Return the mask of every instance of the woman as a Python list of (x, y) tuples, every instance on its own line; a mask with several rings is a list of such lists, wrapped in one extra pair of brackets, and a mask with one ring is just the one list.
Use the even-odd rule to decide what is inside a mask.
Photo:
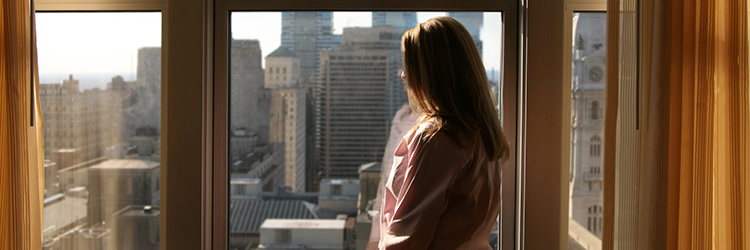
[(404, 34), (402, 40), (404, 72), (402, 76), (407, 82), (410, 105), (420, 116), (418, 123), (401, 141), (395, 151), (392, 169), (385, 185), (380, 223), (381, 227), (379, 249), (490, 249), (488, 242), (491, 229), (500, 210), (501, 164), (508, 156), (508, 146), (495, 110), (486, 75), (478, 50), (468, 31), (455, 19), (448, 17), (436, 17), (418, 25)]

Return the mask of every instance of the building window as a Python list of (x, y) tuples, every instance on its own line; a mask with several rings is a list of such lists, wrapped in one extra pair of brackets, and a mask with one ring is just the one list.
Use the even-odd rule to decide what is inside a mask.
[(595, 157), (599, 157), (601, 154), (601, 146), (600, 141), (601, 143), (601, 138), (595, 135), (591, 139), (590, 152), (590, 156)]
[(342, 186), (340, 185), (331, 185), (331, 194), (334, 195), (341, 195), (342, 193)]
[(588, 207), (588, 220), (587, 229), (591, 232), (595, 234), (597, 234), (601, 232), (602, 228), (602, 217), (603, 211), (602, 206), (595, 205)]
[(592, 102), (591, 107), (591, 119), (596, 120), (598, 120), (600, 116), (599, 115), (599, 111), (600, 107), (599, 106), (599, 102), (595, 100), (595, 101)]
[(600, 174), (601, 168), (599, 167), (591, 167), (590, 169), (590, 173), (593, 174)]

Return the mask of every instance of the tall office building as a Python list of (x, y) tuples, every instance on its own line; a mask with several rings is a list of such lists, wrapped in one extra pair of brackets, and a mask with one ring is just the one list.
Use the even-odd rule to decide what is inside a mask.
[(403, 28), (411, 28), (417, 26), (417, 17), (416, 12), (372, 12), (372, 27), (382, 27), (387, 26)]
[(290, 186), (293, 192), (305, 192), (305, 163), (306, 97), (305, 87), (300, 85), (300, 59), (293, 53), (284, 47), (280, 47), (266, 57), (265, 87), (271, 90), (270, 143), (284, 143), (284, 185)]
[(318, 165), (322, 174), (321, 178), (357, 178), (359, 165), (366, 163), (381, 160), (388, 135), (389, 123), (396, 111), (406, 99), (400, 77), (397, 72), (401, 65), (400, 38), (404, 30), (391, 27), (375, 27), (371, 28), (344, 28), (343, 41), (339, 51), (322, 51), (321, 56), (321, 79), (316, 95), (316, 144)]
[(477, 46), (479, 50), (479, 54), (483, 56), (483, 45), (480, 35), (481, 29), (483, 25), (484, 19), (484, 12), (448, 12), (448, 16), (454, 18), (460, 22), (461, 22), (471, 35)]
[(605, 87), (604, 69), (606, 69), (606, 14), (594, 14), (588, 13), (584, 15), (574, 15), (573, 24), (575, 41), (572, 50), (573, 56), (572, 95), (571, 154), (571, 178), (570, 217), (595, 235), (601, 238), (602, 234), (603, 182), (602, 164)]

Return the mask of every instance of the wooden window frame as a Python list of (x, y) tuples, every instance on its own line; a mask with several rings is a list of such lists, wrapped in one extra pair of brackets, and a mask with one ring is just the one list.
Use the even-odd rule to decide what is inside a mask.
[[(563, 114), (570, 114), (572, 109), (570, 99), (572, 95), (572, 54), (570, 49), (573, 45), (572, 21), (574, 12), (607, 12), (607, 0), (565, 0), (564, 21), (564, 39), (563, 51), (564, 55), (562, 65), (563, 73), (562, 84), (563, 88), (562, 93), (562, 100)], [(565, 169), (560, 176), (560, 184), (561, 214), (560, 218), (561, 228), (561, 236), (567, 238), (568, 229), (569, 199), (568, 201), (570, 189), (569, 184), (570, 174), (571, 138), (570, 125), (572, 121), (571, 115), (563, 115), (562, 120), (563, 128), (560, 134), (562, 135), (562, 145), (559, 146), (562, 150), (561, 164)], [(592, 147), (596, 142), (597, 148), (590, 147), (591, 152), (589, 156), (594, 157), (595, 152), (597, 157), (601, 157), (601, 146), (604, 142), (600, 140), (592, 143), (591, 141)], [(598, 119), (603, 121), (604, 115), (599, 112)], [(603, 188), (602, 183), (599, 188)], [(591, 190), (591, 182), (589, 189)], [(599, 228), (600, 232), (603, 229)]]

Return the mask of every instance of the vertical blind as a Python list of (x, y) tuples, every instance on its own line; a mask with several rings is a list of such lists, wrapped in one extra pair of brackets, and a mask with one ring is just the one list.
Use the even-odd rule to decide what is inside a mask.
[(608, 104), (607, 111), (605, 135), (618, 140), (605, 140), (605, 202), (604, 249), (747, 249), (750, 221), (748, 214), (750, 193), (747, 181), (750, 174), (747, 170), (750, 153), (750, 91), (748, 45), (748, 0), (661, 0), (649, 1), (627, 0), (609, 0), (608, 5), (608, 43), (615, 48), (608, 55)]

